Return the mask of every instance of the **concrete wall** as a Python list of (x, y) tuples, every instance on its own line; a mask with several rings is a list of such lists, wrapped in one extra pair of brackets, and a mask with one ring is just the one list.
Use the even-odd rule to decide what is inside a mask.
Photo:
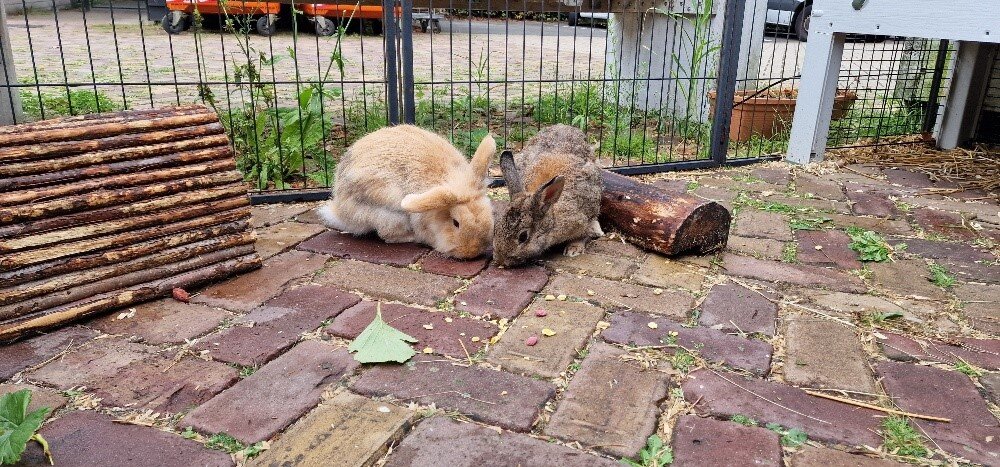
[(0, 4), (0, 125), (7, 125), (22, 121), (22, 109), (18, 89), (6, 87), (9, 83), (17, 83), (7, 26), (7, 18), (5, 5)]
[[(698, 45), (693, 44), (695, 8), (689, 4), (684, 8), (671, 1), (671, 6), (651, 9), (643, 13), (615, 14), (608, 28), (610, 46), (607, 51), (607, 78), (628, 77), (617, 87), (618, 97), (622, 105), (647, 110), (665, 109), (679, 119), (689, 115), (700, 121), (708, 121), (709, 105), (706, 93), (715, 87), (715, 79), (686, 79), (716, 76), (720, 50), (715, 51), (696, 64), (692, 64), (692, 56)], [(747, 1), (740, 50), (739, 79), (749, 87), (754, 87), (759, 73), (766, 5), (765, 1)], [(711, 47), (718, 47), (721, 41), (725, 0), (713, 0), (708, 38)]]

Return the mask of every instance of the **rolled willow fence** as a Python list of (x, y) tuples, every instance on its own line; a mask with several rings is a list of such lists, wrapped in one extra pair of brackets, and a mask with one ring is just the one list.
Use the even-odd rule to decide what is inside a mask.
[(259, 267), (260, 260), (254, 249), (247, 192), (242, 174), (237, 171), (231, 146), (217, 115), (202, 105), (82, 116), (0, 128), (0, 343), (32, 331), (113, 308), (145, 301), (183, 287)]

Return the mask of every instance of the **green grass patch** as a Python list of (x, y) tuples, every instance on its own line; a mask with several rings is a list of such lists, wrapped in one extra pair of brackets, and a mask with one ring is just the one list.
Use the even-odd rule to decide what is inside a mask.
[(928, 269), (931, 275), (930, 280), (936, 285), (943, 288), (948, 288), (954, 285), (955, 281), (954, 277), (950, 275), (948, 270), (943, 266), (937, 263), (932, 262), (928, 265)]
[(913, 428), (905, 418), (895, 416), (884, 419), (882, 423), (883, 449), (890, 454), (907, 457), (925, 458), (928, 454), (928, 450), (924, 445), (924, 437)]
[(53, 89), (40, 91), (28, 89), (21, 89), (20, 97), (25, 117), (30, 120), (48, 119), (59, 117), (118, 111), (122, 110), (122, 106), (105, 93), (100, 91), (80, 89), (70, 91)]
[(781, 436), (780, 443), (786, 447), (796, 447), (801, 445), (808, 441), (808, 436), (804, 431), (794, 428), (787, 429), (779, 424), (773, 423), (767, 423), (765, 427)]
[(745, 415), (741, 414), (734, 414), (730, 420), (745, 426), (752, 427), (757, 426), (758, 422), (754, 419)]
[(856, 227), (847, 227), (846, 232), (852, 240), (848, 246), (858, 254), (858, 258), (862, 261), (882, 262), (889, 261), (892, 257), (894, 250), (892, 246), (888, 244), (882, 236), (873, 231), (863, 229)]

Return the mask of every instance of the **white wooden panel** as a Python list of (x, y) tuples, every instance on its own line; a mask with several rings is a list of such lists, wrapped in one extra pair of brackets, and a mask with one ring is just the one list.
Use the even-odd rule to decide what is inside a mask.
[(860, 10), (853, 9), (853, 0), (815, 0), (810, 27), (811, 33), (819, 31), (916, 37), (1000, 43), (1000, 6), (996, 0), (868, 0)]

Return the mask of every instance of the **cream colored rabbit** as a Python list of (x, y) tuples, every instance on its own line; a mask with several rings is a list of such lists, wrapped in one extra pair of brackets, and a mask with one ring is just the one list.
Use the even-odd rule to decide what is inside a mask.
[(388, 243), (415, 242), (427, 244), (443, 254), (458, 258), (472, 258), (483, 254), (491, 244), (493, 228), (492, 206), (487, 196), (487, 172), (496, 151), (494, 139), (488, 135), (482, 140), (470, 163), (452, 144), (436, 134), (408, 124), (380, 129), (363, 137), (350, 146), (338, 164), (334, 192), (331, 200), (319, 208), (319, 213), (328, 227), (357, 235), (374, 232)]

